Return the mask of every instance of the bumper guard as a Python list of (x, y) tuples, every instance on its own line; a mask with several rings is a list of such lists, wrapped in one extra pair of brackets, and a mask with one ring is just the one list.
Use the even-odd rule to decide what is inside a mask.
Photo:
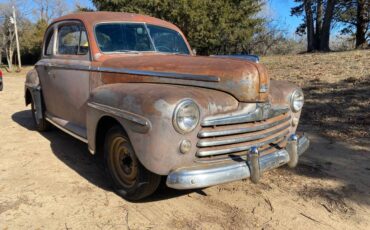
[(298, 138), (294, 133), (290, 138), (288, 143), (286, 149), (282, 149), (270, 154), (260, 157), (257, 148), (251, 148), (248, 154), (248, 161), (233, 161), (209, 163), (210, 164), (200, 163), (193, 166), (181, 168), (171, 171), (167, 178), (166, 186), (176, 189), (189, 189), (202, 188), (224, 183), (235, 181), (247, 178), (251, 178), (252, 181), (256, 183), (258, 182), (263, 172), (273, 169), (286, 164), (290, 167), (294, 167), (297, 165), (299, 156), (303, 154), (308, 149), (310, 142), (308, 138), (304, 135)]

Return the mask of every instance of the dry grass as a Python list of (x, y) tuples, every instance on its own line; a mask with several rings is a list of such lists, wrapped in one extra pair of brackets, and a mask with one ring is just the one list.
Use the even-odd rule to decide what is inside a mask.
[(262, 62), (268, 67), (270, 74), (273, 79), (286, 80), (294, 82), (302, 87), (305, 93), (306, 101), (302, 117), (301, 130), (315, 130), (329, 137), (349, 141), (354, 140), (369, 143), (370, 133), (370, 50), (363, 51), (339, 52), (324, 54), (317, 53), (313, 54), (279, 56), (263, 57)]

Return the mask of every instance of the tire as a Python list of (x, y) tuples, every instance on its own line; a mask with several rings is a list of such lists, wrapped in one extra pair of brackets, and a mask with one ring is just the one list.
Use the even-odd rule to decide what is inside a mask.
[(31, 106), (31, 110), (34, 123), (36, 127), (37, 131), (42, 132), (47, 131), (51, 129), (51, 124), (46, 120), (44, 114), (44, 110), (43, 113), (43, 118), (41, 119), (37, 119), (36, 116), (36, 111), (33, 98), (32, 99)]
[(127, 200), (136, 201), (151, 195), (156, 191), (161, 180), (161, 176), (148, 171), (139, 161), (127, 136), (120, 126), (115, 126), (108, 130), (105, 138), (104, 149), (104, 160), (106, 172), (108, 176), (111, 180), (116, 193)]

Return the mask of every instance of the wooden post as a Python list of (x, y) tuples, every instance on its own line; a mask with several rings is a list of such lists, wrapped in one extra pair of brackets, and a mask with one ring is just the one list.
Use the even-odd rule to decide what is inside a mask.
[(16, 40), (17, 52), (18, 60), (19, 70), (21, 70), (21, 61), (20, 50), (19, 41), (17, 27), (17, 22), (16, 17), (15, 8), (14, 6), (12, 7), (13, 11), (13, 15), (14, 25)]

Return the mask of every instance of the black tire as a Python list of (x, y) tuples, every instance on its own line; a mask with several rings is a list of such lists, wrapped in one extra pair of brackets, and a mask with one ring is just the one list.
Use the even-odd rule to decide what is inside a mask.
[(31, 108), (31, 109), (33, 120), (35, 124), (37, 131), (42, 132), (47, 131), (51, 129), (51, 124), (46, 120), (44, 114), (44, 110), (43, 113), (43, 118), (41, 119), (37, 119), (36, 116), (36, 112), (33, 98), (32, 97)]
[(128, 138), (123, 129), (119, 126), (113, 126), (106, 134), (104, 146), (104, 160), (106, 172), (108, 176), (111, 180), (116, 193), (127, 200), (136, 201), (151, 195), (156, 191), (161, 180), (161, 176), (148, 171), (139, 161), (136, 156), (132, 146)]

